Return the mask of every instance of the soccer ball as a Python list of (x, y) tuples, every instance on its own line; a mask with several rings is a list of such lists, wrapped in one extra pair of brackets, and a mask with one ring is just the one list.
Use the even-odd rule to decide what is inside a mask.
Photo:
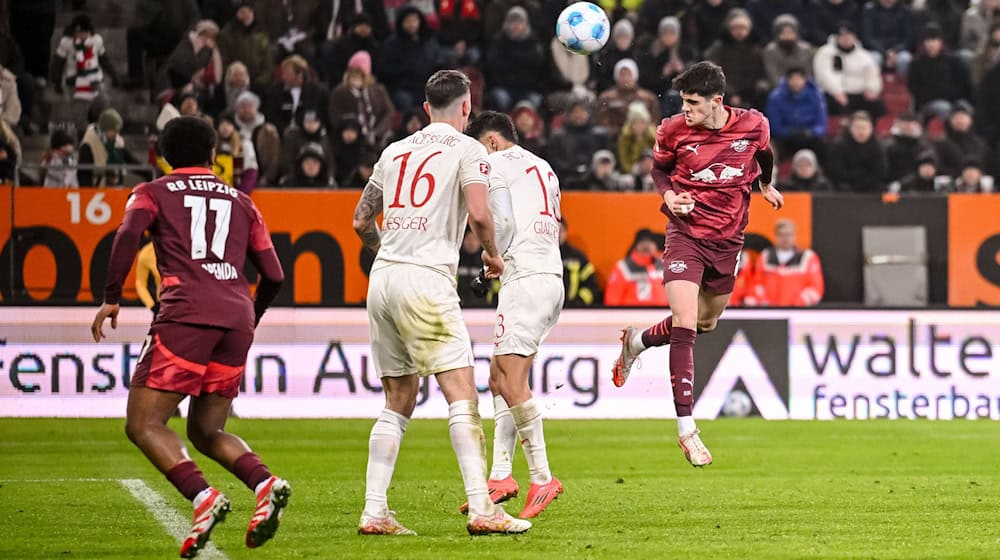
[(722, 415), (728, 417), (746, 417), (751, 413), (753, 405), (751, 399), (748, 394), (741, 390), (733, 390), (727, 397), (722, 407)]
[(610, 26), (608, 18), (603, 9), (591, 2), (576, 2), (565, 8), (558, 17), (556, 27), (556, 35), (558, 39), (568, 50), (581, 55), (590, 55), (600, 50), (606, 44), (610, 34)]

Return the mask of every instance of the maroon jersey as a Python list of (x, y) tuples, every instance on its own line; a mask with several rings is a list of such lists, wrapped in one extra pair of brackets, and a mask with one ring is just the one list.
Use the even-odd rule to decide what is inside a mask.
[(126, 239), (137, 230), (148, 229), (152, 236), (161, 278), (160, 309), (156, 320), (252, 331), (255, 323), (254, 305), (247, 280), (242, 273), (248, 253), (274, 252), (270, 236), (262, 217), (252, 200), (245, 194), (227, 185), (205, 168), (183, 168), (152, 182), (140, 184), (133, 189), (112, 253), (112, 260), (105, 292), (105, 303), (118, 303), (122, 284), (134, 257), (134, 247), (120, 247), (119, 238)]
[[(727, 107), (730, 117), (724, 127), (716, 130), (687, 126), (682, 113), (664, 119), (657, 130), (657, 142), (654, 156), (657, 167), (664, 170), (671, 169), (668, 184), (657, 183), (657, 187), (661, 194), (669, 188), (678, 193), (690, 192), (695, 201), (695, 209), (688, 216), (670, 219), (668, 229), (676, 229), (694, 238), (743, 241), (743, 233), (748, 221), (749, 199), (753, 182), (762, 172), (755, 158), (757, 151), (769, 150), (770, 136), (768, 120), (756, 110)], [(669, 215), (665, 206), (662, 211)]]

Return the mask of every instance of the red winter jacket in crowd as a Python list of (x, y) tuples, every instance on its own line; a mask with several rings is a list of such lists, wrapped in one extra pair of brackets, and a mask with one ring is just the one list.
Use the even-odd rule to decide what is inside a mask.
[(751, 290), (744, 299), (744, 305), (751, 305), (789, 307), (799, 307), (814, 306), (822, 299), (824, 291), (824, 283), (820, 259), (816, 253), (809, 249), (795, 249), (791, 257), (783, 264), (779, 263), (777, 251), (772, 247), (764, 250), (756, 263)]
[(609, 277), (606, 288), (604, 301), (606, 306), (668, 306), (667, 296), (663, 283), (663, 266), (662, 261), (658, 256), (650, 255), (641, 255), (633, 251), (628, 257), (619, 261)]

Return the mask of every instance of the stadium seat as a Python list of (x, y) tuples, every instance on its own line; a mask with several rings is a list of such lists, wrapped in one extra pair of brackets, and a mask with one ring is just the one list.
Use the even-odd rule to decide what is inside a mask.
[(888, 112), (893, 117), (910, 110), (912, 100), (905, 81), (895, 73), (887, 73), (883, 75), (883, 89), (882, 98)]
[(880, 138), (889, 137), (891, 129), (896, 118), (896, 115), (888, 114), (878, 119), (876, 126), (876, 136)]
[(778, 178), (779, 186), (783, 180), (784, 181), (788, 179), (792, 176), (793, 167), (791, 159), (778, 163)]
[(930, 139), (937, 139), (945, 135), (945, 123), (940, 117), (935, 117), (928, 121), (926, 128), (926, 136)]
[(840, 116), (830, 116), (828, 119), (826, 136), (830, 139), (834, 139), (838, 137), (844, 124), (844, 117)]

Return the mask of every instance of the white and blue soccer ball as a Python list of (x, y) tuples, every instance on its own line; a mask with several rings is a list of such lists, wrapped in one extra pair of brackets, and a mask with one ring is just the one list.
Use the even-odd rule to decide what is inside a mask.
[(752, 401), (748, 394), (741, 390), (737, 389), (730, 392), (725, 400), (721, 410), (722, 415), (728, 417), (735, 417), (739, 418), (749, 416), (752, 411), (753, 405)]
[(568, 50), (581, 55), (589, 55), (595, 53), (605, 46), (610, 35), (611, 27), (607, 16), (603, 9), (593, 3), (581, 1), (571, 4), (562, 11), (557, 20), (556, 29), (556, 35), (558, 39)]

